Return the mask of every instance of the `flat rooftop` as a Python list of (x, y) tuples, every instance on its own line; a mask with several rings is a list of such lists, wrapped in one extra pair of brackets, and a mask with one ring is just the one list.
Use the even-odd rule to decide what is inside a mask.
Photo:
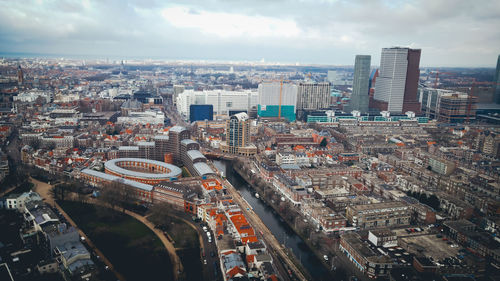
[(456, 247), (454, 248), (441, 238), (436, 237), (436, 234), (429, 234), (427, 235), (414, 236), (399, 238), (405, 243), (419, 245), (415, 248), (410, 246), (408, 250), (409, 252), (414, 254), (418, 254), (417, 248), (421, 250), (423, 255), (427, 257), (431, 257), (435, 260), (441, 260), (445, 258), (450, 257), (457, 256), (461, 247)]
[(357, 211), (372, 210), (384, 209), (395, 208), (408, 207), (408, 204), (404, 202), (400, 201), (393, 201), (389, 202), (385, 202), (369, 204), (359, 205), (354, 205), (350, 207)]

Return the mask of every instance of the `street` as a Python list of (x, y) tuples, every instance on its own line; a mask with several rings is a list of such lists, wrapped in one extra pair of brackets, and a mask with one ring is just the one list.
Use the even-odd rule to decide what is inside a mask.
[[(233, 198), (241, 208), (242, 211), (247, 219), (249, 220), (250, 224), (256, 228), (257, 235), (265, 242), (268, 247), (269, 251), (275, 260), (280, 261), (275, 263), (277, 269), (281, 277), (285, 280), (307, 280), (307, 279), (293, 262), (292, 257), (288, 256), (283, 247), (259, 217), (248, 203), (230, 183), (226, 180), (224, 180), (224, 185)], [(291, 278), (289, 272), (284, 268), (284, 264), (292, 271), (296, 278)]]

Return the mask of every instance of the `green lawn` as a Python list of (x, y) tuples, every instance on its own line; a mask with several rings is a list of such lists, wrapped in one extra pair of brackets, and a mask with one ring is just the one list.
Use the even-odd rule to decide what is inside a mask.
[[(171, 214), (173, 211), (166, 208), (155, 209), (152, 215), (147, 218), (154, 223), (161, 226), (161, 228), (165, 230), (173, 240), (176, 251), (184, 267), (184, 280), (203, 280), (202, 271), (203, 266), (200, 257), (200, 248), (198, 234), (194, 229), (181, 219), (176, 216)], [(182, 214), (178, 214), (178, 215), (182, 216)]]
[(198, 247), (193, 248), (178, 250), (176, 251), (183, 265), (184, 269), (184, 280), (203, 280), (202, 264), (200, 258), (200, 251)]
[(120, 273), (129, 281), (140, 280), (173, 280), (173, 275), (172, 268), (169, 256), (163, 245), (153, 232), (140, 222), (129, 216), (120, 212), (97, 206), (75, 202), (64, 201), (58, 203), (89, 237), (111, 262)]
[(199, 241), (197, 232), (190, 226), (183, 221), (174, 217), (171, 223), (168, 227), (167, 231), (174, 241), (174, 246), (177, 248), (192, 248), (199, 247)]
[(180, 219), (172, 218), (172, 222), (168, 229), (169, 234), (175, 242), (174, 246), (179, 249), (176, 251), (184, 267), (185, 280), (203, 280), (202, 271), (202, 266), (200, 258), (200, 246), (197, 232), (190, 226)]

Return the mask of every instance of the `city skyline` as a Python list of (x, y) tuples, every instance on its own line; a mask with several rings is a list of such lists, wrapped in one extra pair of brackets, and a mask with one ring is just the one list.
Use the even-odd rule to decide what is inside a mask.
[(500, 43), (500, 31), (495, 27), (500, 25), (500, 4), (495, 1), (470, 2), (466, 1), (423, 1), (358, 1), (346, 3), (342, 1), (313, 1), (265, 2), (251, 6), (243, 2), (223, 2), (208, 3), (193, 1), (165, 4), (155, 1), (97, 2), (87, 1), (78, 2), (68, 1), (19, 3), (12, 1), (0, 1), (0, 55), (13, 56), (42, 56), (129, 59), (133, 58), (179, 60), (235, 61), (269, 62), (332, 65), (352, 65), (352, 57), (360, 53), (370, 55), (375, 62), (380, 60), (380, 48), (398, 46), (422, 49), (421, 67), (435, 66), (450, 67), (494, 67)]

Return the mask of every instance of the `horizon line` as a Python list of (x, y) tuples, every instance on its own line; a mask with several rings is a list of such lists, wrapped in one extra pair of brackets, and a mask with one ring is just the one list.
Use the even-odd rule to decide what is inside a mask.
[[(81, 61), (90, 60), (105, 60), (122, 61), (126, 60), (141, 61), (164, 62), (168, 63), (179, 62), (193, 62), (219, 64), (238, 64), (247, 63), (273, 66), (295, 66), (299, 67), (310, 66), (319, 66), (326, 67), (330, 66), (337, 67), (354, 67), (354, 64), (339, 64), (317, 63), (312, 63), (276, 61), (266, 61), (265, 58), (258, 60), (217, 59), (203, 59), (171, 58), (156, 56), (146, 57), (148, 56), (124, 56), (106, 55), (60, 54), (48, 53), (26, 52), (8, 52), (0, 51), (0, 58), (5, 59), (64, 59)], [(461, 65), (449, 66), (427, 66), (419, 66), (419, 68), (487, 68), (496, 69), (495, 65), (489, 66), (465, 66)], [(379, 68), (379, 65), (371, 65), (371, 68)]]

